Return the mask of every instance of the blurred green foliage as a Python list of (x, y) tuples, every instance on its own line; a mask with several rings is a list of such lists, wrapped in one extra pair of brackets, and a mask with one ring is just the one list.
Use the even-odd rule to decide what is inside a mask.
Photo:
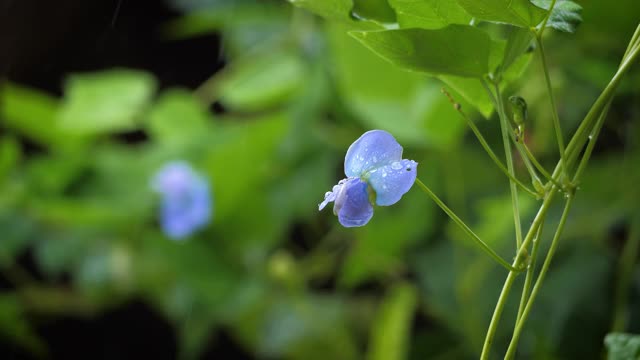
[[(460, 1), (445, 12), (431, 13), (424, 4), (440, 1), (291, 1), (341, 22), (329, 22), (283, 1), (221, 0), (173, 0), (184, 15), (162, 29), (167, 38), (174, 40), (211, 32), (223, 37), (226, 66), (196, 89), (159, 88), (153, 75), (140, 70), (114, 69), (68, 76), (62, 98), (14, 83), (2, 83), (0, 117), (0, 263), (4, 275), (14, 286), (0, 295), (0, 335), (40, 355), (47, 350), (33, 329), (40, 314), (90, 317), (139, 297), (167, 316), (177, 331), (182, 358), (196, 358), (216, 331), (225, 329), (256, 358), (317, 359), (467, 359), (478, 354), (505, 273), (472, 246), (424, 195), (413, 189), (394, 207), (376, 209), (376, 216), (365, 228), (342, 229), (329, 211), (317, 213), (317, 203), (340, 177), (345, 148), (364, 131), (374, 128), (389, 130), (405, 147), (405, 157), (419, 161), (419, 177), (435, 189), (462, 218), (505, 257), (512, 253), (513, 223), (506, 179), (483, 152), (440, 89), (444, 85), (472, 116), (496, 150), (501, 142), (491, 103), (479, 85), (457, 75), (477, 70), (466, 56), (484, 55), (481, 71), (492, 65), (491, 50), (505, 39), (477, 38), (459, 55), (460, 65), (441, 59), (426, 66), (456, 70), (439, 79), (401, 70), (375, 55), (347, 33), (347, 28), (373, 29), (386, 22), (427, 25), (414, 30), (416, 43), (447, 43), (458, 38), (429, 38), (429, 29), (444, 23), (466, 23), (474, 13), (475, 1)], [(561, 246), (520, 343), (521, 358), (544, 359), (599, 358), (611, 320), (617, 258), (633, 221), (639, 221), (640, 143), (640, 72), (636, 66), (614, 101), (598, 150), (583, 180)], [(613, 72), (638, 19), (635, 2), (625, 0), (614, 3), (584, 2), (583, 23), (574, 35), (549, 32), (547, 50), (564, 131), (572, 131)], [(209, 227), (181, 243), (172, 242), (160, 232), (156, 217), (158, 200), (149, 187), (150, 178), (166, 161), (185, 159), (211, 180), (215, 215)], [(523, 52), (527, 34), (514, 29), (505, 38), (515, 38), (502, 54), (514, 73), (505, 94), (523, 96), (529, 105), (528, 144), (547, 167), (553, 165), (557, 154), (539, 62)], [(630, 287), (627, 331), (640, 333), (640, 269), (636, 264)], [(527, 26), (540, 16), (528, 1), (513, 2), (512, 17)], [(42, 277), (34, 278), (15, 262), (24, 253), (32, 253)], [(365, 37), (355, 36), (383, 57), (390, 47)], [(533, 217), (535, 200), (521, 199), (524, 223)], [(147, 140), (133, 143), (121, 140), (123, 132), (144, 132)], [(511, 329), (501, 326), (496, 342), (507, 342)], [(518, 303), (511, 299), (505, 316), (513, 319)], [(612, 354), (621, 342), (610, 337), (606, 341)], [(219, 115), (209, 109), (215, 101), (226, 109)], [(541, 247), (548, 247), (552, 233), (545, 233)], [(518, 173), (526, 179), (524, 164), (516, 163)], [(505, 1), (491, 1), (492, 6), (503, 8)], [(358, 16), (377, 21), (357, 21)]]

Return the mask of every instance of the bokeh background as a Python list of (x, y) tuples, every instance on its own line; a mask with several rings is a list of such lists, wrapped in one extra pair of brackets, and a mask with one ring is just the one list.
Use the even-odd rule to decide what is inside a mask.
[[(472, 359), (478, 355), (505, 272), (479, 252), (433, 203), (415, 187), (394, 207), (377, 208), (371, 222), (363, 228), (343, 229), (329, 210), (319, 213), (316, 205), (342, 176), (342, 161), (348, 145), (367, 130), (379, 128), (391, 131), (405, 148), (405, 157), (420, 162), (418, 176), (438, 193), (486, 241), (508, 259), (515, 250), (507, 179), (495, 167), (442, 93), (440, 80), (396, 69), (347, 36), (345, 28), (278, 0), (3, 1), (0, 9), (0, 359), (74, 358), (235, 359)], [(625, 331), (640, 333), (640, 267), (633, 266), (622, 302), (616, 289), (623, 277), (618, 264), (628, 239), (640, 236), (640, 67), (635, 66), (618, 92), (577, 198), (558, 252), (520, 343), (520, 359), (600, 359), (605, 353), (603, 338), (611, 329), (615, 312), (621, 312)], [(640, 17), (640, 10), (633, 0), (610, 1), (581, 1), (584, 22), (573, 35), (548, 31), (545, 41), (565, 138), (569, 136), (614, 72)], [(179, 242), (161, 232), (158, 217), (160, 198), (150, 187), (150, 179), (167, 161), (186, 160), (210, 183), (214, 218), (204, 229)], [(532, 57), (520, 78), (505, 93), (522, 95), (528, 102), (527, 144), (549, 169), (558, 158), (539, 59)], [(473, 107), (450, 88), (499, 154), (501, 147), (498, 123), (490, 108)], [(508, 342), (518, 297), (512, 296), (493, 348), (501, 351)], [(528, 224), (538, 202), (522, 197), (523, 224)], [(557, 224), (560, 208), (554, 207), (548, 225)], [(548, 247), (553, 226), (549, 225), (541, 247)], [(518, 173), (526, 180), (523, 164), (517, 161)]]

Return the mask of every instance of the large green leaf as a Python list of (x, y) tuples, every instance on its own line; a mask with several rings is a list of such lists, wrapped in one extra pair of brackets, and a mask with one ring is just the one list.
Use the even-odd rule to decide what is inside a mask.
[(427, 29), (436, 29), (444, 27), (450, 24), (469, 24), (471, 17), (463, 8), (454, 1), (448, 0), (389, 0), (390, 4), (396, 12), (398, 22), (402, 28), (412, 28), (417, 27)]
[(403, 145), (419, 144), (445, 148), (449, 148), (461, 138), (464, 128), (464, 122), (452, 108), (445, 96), (440, 93), (439, 85), (420, 73), (404, 71), (379, 57), (374, 56), (354, 39), (345, 33), (345, 26), (337, 25), (330, 26), (330, 42), (333, 58), (335, 77), (341, 97), (350, 110), (356, 113), (366, 127), (384, 129), (392, 132)]
[[(555, 4), (548, 21), (547, 21), (546, 26), (561, 31), (571, 33), (575, 32), (576, 28), (582, 21), (581, 13), (582, 9), (582, 6), (570, 0), (558, 0)], [(531, 0), (535, 5), (548, 10), (551, 5), (551, 0)]]
[(357, 18), (367, 19), (381, 23), (396, 23), (396, 14), (387, 1), (388, 0), (353, 0), (354, 6), (353, 4), (352, 15)]
[(384, 30), (370, 31), (353, 31), (349, 33), (380, 56), (394, 64), (408, 70), (428, 73), (435, 75), (446, 74), (467, 77), (479, 77), (489, 72), (489, 60), (491, 48), (495, 46), (486, 32), (475, 27), (459, 25), (451, 25), (445, 28), (435, 30), (417, 29)]
[(487, 119), (493, 111), (493, 105), (491, 100), (481, 83), (479, 79), (454, 76), (443, 75), (438, 77), (443, 82), (458, 93), (467, 101), (471, 104)]
[(130, 130), (136, 127), (136, 119), (145, 109), (154, 93), (156, 86), (155, 78), (144, 72), (129, 70), (109, 70), (95, 73), (72, 75), (65, 83), (65, 95), (58, 119), (61, 127), (71, 132), (86, 134), (94, 134), (115, 131)]
[(0, 116), (3, 126), (21, 135), (38, 144), (45, 145), (59, 145), (70, 142), (71, 138), (63, 136), (56, 125), (56, 115), (59, 105), (57, 99), (43, 92), (7, 82), (0, 87)]
[(242, 111), (254, 111), (275, 106), (286, 100), (299, 89), (302, 84), (305, 72), (304, 65), (299, 57), (294, 54), (285, 52), (265, 53), (246, 61), (236, 62), (220, 80), (221, 101), (225, 106)]
[(185, 145), (193, 142), (194, 138), (206, 134), (213, 122), (210, 115), (204, 105), (196, 100), (194, 96), (185, 90), (179, 89), (172, 89), (163, 93), (156, 104), (149, 113), (149, 120), (148, 129), (152, 137), (164, 145)]
[(635, 360), (640, 359), (640, 335), (620, 333), (610, 333), (606, 335), (604, 342), (608, 350), (608, 360)]
[(522, 27), (533, 27), (539, 24), (543, 19), (547, 12), (544, 10), (534, 5), (528, 0), (486, 0), (482, 1), (474, 0), (456, 0), (469, 14), (478, 19), (494, 22), (507, 23)]
[(510, 67), (517, 59), (527, 51), (530, 46), (533, 39), (533, 33), (527, 29), (514, 27), (511, 30), (508, 36), (500, 68), (504, 71)]

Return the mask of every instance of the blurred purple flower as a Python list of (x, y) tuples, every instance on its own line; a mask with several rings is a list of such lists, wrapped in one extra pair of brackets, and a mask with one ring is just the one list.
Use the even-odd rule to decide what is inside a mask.
[(196, 173), (188, 163), (181, 161), (174, 161), (163, 166), (154, 176), (151, 183), (152, 189), (162, 195), (160, 214), (160, 222), (163, 230), (168, 237), (177, 240), (184, 238), (208, 224), (211, 217), (211, 197), (207, 181)]
[(320, 211), (330, 202), (334, 202), (334, 212), (338, 217), (341, 224), (346, 227), (356, 227), (366, 225), (373, 215), (373, 204), (381, 206), (387, 206), (395, 204), (411, 187), (415, 181), (417, 173), (417, 163), (412, 160), (402, 159), (403, 149), (391, 134), (382, 130), (373, 130), (365, 133), (350, 146), (345, 157), (344, 170), (347, 177), (334, 186), (332, 190), (326, 193), (324, 201), (318, 205)]

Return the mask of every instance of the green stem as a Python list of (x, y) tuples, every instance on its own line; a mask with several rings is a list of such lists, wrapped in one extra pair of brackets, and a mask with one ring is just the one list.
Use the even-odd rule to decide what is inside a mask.
[[(490, 350), (504, 306), (505, 306), (510, 290), (516, 274), (510, 272), (506, 279), (504, 284), (493, 314), (491, 320), (485, 339), (480, 359), (485, 360), (489, 358)], [(543, 224), (544, 220), (556, 193), (554, 185), (548, 193), (547, 193), (539, 210), (535, 217), (522, 245), (519, 249), (513, 265), (516, 269), (521, 267), (523, 262), (527, 260), (526, 254), (526, 250), (533, 239), (538, 229)]]
[(486, 360), (489, 358), (491, 345), (492, 345), (499, 321), (500, 318), (507, 301), (512, 285), (516, 278), (516, 274), (510, 271), (505, 281), (493, 314), (491, 320), (489, 328), (486, 335), (485, 340), (480, 358), (482, 360)]
[[(546, 86), (551, 108), (552, 118), (561, 159), (563, 160), (563, 164), (566, 164), (565, 151), (565, 147), (559, 118), (555, 101), (553, 94), (551, 82), (548, 70), (548, 67), (541, 37), (542, 29), (539, 34), (535, 37), (541, 60)], [(564, 175), (567, 176), (567, 170), (565, 166), (564, 171)]]
[[(536, 172), (536, 170), (526, 153), (523, 147), (522, 143), (515, 140), (514, 136), (511, 136), (513, 142), (517, 149), (524, 164), (528, 171), (533, 182), (537, 182), (542, 183)], [(510, 125), (508, 126), (512, 129)]]
[(569, 194), (558, 226), (554, 235), (551, 245), (529, 298), (519, 321), (518, 321), (505, 357), (505, 360), (513, 358), (516, 350), (518, 341), (524, 325), (543, 281), (545, 277), (549, 267), (558, 245), (558, 241), (561, 235), (567, 219), (574, 198), (573, 194)]
[(522, 271), (514, 267), (513, 267), (499, 255), (487, 244), (482, 240), (450, 209), (444, 204), (445, 203), (419, 179), (416, 179), (416, 182), (419, 186), (449, 217), (486, 253), (502, 266), (511, 272), (518, 273)]
[(532, 283), (535, 270), (536, 262), (539, 249), (540, 239), (542, 235), (544, 224), (543, 222), (538, 229), (537, 234), (533, 241), (532, 250), (529, 266), (528, 266), (521, 296), (520, 302), (516, 319), (516, 326), (519, 321), (526, 305)]
[[(515, 172), (513, 163), (513, 159), (509, 137), (510, 127), (506, 114), (500, 91), (498, 84), (494, 84), (495, 94), (497, 108), (500, 120), (501, 129), (503, 142), (507, 165), (507, 168), (512, 177), (515, 177)], [(510, 187), (516, 238), (516, 245), (518, 250), (522, 244), (522, 233), (517, 190), (516, 184), (510, 179)]]
[[(602, 113), (602, 109), (608, 104), (624, 75), (631, 65), (636, 59), (640, 53), (640, 43), (629, 51), (626, 57), (622, 62), (620, 67), (612, 79), (592, 106), (588, 113), (583, 120), (577, 130), (567, 147), (566, 161), (568, 162), (567, 167), (570, 167), (579, 155), (582, 148), (587, 140), (592, 128), (592, 123)], [(556, 171), (561, 165), (562, 159), (556, 167)]]
[(551, 182), (557, 187), (562, 190), (563, 186), (558, 183), (546, 170), (539, 162), (531, 152), (529, 148), (528, 148), (525, 143), (521, 144), (523, 150), (525, 154), (532, 162), (536, 168), (543, 176), (546, 180)]
[(547, 22), (550, 17), (556, 2), (556, 0), (552, 0), (552, 1), (548, 10), (548, 12), (545, 17), (538, 32), (537, 31), (536, 36), (542, 36), (543, 33), (546, 27)]
[(632, 221), (628, 238), (622, 250), (618, 266), (618, 273), (614, 299), (614, 312), (611, 332), (624, 332), (626, 327), (628, 310), (628, 299), (629, 287), (632, 277), (633, 270), (638, 252), (640, 249), (640, 216), (636, 216), (635, 220)]
[[(612, 79), (592, 106), (573, 136), (566, 149), (565, 160), (559, 159), (551, 177), (557, 180), (564, 167), (569, 168), (579, 155), (581, 149), (586, 141), (593, 122), (597, 116), (601, 115), (603, 110), (611, 100), (622, 78), (640, 52), (640, 45), (634, 47), (632, 41), (620, 67)], [(485, 343), (482, 351), (481, 360), (487, 360), (502, 310), (505, 305), (511, 287), (510, 283), (514, 282), (513, 276), (508, 276), (497, 304), (485, 339)], [(514, 267), (518, 268), (518, 262), (524, 259), (522, 255), (534, 233), (541, 224), (548, 210), (553, 199), (557, 193), (558, 188), (553, 183), (543, 202), (516, 257), (516, 262)], [(522, 330), (528, 313), (531, 307), (540, 284), (539, 277), (516, 328), (510, 346), (515, 348), (510, 352), (514, 352), (518, 340), (519, 334)], [(570, 205), (573, 194), (569, 194), (569, 200), (566, 204)], [(562, 226), (564, 227), (563, 220), (566, 221), (566, 216), (563, 212)], [(546, 267), (550, 261), (545, 260)]]
[(480, 131), (473, 121), (462, 111), (459, 104), (454, 102), (450, 95), (446, 91), (444, 95), (447, 95), (454, 105), (454, 107), (458, 112), (465, 120), (480, 143), (489, 156), (503, 173), (512, 181), (516, 183), (522, 189), (529, 194), (537, 198), (538, 194), (530, 189), (523, 183), (510, 173), (505, 166), (499, 159), (488, 144)]

